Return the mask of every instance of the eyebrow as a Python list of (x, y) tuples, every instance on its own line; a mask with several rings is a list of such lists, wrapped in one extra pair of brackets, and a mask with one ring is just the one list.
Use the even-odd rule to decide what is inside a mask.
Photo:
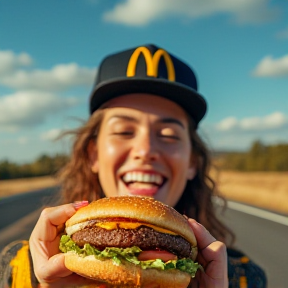
[(166, 123), (170, 124), (168, 123), (176, 124), (182, 127), (183, 128), (185, 128), (184, 124), (179, 120), (174, 118), (163, 118), (158, 121), (161, 123)]
[[(168, 123), (176, 124), (180, 126), (184, 129), (185, 129), (185, 127), (183, 123), (180, 120), (170, 117), (166, 118), (162, 118), (157, 121), (159, 123)], [(121, 114), (119, 114), (111, 116), (108, 120), (109, 121), (115, 118), (117, 118), (132, 122), (136, 123), (140, 123), (139, 122), (136, 118), (129, 116)]]
[(108, 120), (108, 122), (115, 118), (117, 118), (125, 120), (132, 122), (138, 123), (139, 121), (135, 118), (130, 116), (119, 114), (111, 116)]

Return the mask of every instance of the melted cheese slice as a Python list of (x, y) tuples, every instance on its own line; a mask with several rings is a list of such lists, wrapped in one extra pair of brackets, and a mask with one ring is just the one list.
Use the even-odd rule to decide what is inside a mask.
[(141, 226), (144, 226), (149, 227), (159, 232), (168, 234), (177, 235), (177, 234), (169, 230), (155, 226), (151, 224), (134, 222), (99, 222), (101, 223), (96, 223), (96, 226), (103, 228), (107, 230), (113, 230), (121, 228), (124, 229), (135, 229)]

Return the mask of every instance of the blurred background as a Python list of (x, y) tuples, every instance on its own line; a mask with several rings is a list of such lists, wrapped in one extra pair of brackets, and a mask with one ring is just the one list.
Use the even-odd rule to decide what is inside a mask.
[(201, 130), (213, 150), (246, 151), (256, 139), (265, 144), (270, 145), (288, 141), (288, 2), (284, 0), (278, 1), (259, 0), (255, 1), (195, 0), (147, 0), (143, 1), (131, 0), (116, 1), (86, 0), (15, 1), (1, 0), (0, 5), (0, 143), (0, 160), (6, 159), (20, 163), (29, 162), (41, 155), (63, 152), (63, 143), (51, 142), (60, 130), (74, 127), (80, 125), (73, 117), (88, 119), (88, 98), (100, 61), (107, 54), (148, 43), (154, 43), (184, 59), (196, 72), (199, 83), (199, 90), (208, 101), (208, 113), (201, 125)]
[[(199, 132), (212, 150), (216, 169), (213, 173), (217, 179), (223, 194), (235, 200), (254, 202), (253, 204), (283, 213), (288, 214), (287, 184), (288, 155), (288, 1), (263, 0), (251, 1), (235, 0), (231, 1), (221, 0), (147, 0), (143, 1), (133, 0), (112, 1), (90, 0), (54, 0), (42, 2), (36, 0), (18, 1), (1, 0), (0, 5), (0, 180), (11, 179), (51, 174), (65, 163), (71, 143), (70, 139), (54, 141), (62, 131), (77, 127), (89, 117), (88, 108), (89, 97), (96, 75), (99, 63), (107, 54), (133, 47), (153, 43), (184, 59), (194, 70), (198, 79), (200, 92), (208, 101), (208, 112), (200, 126)], [(255, 173), (249, 175), (218, 173), (219, 169)], [(0, 188), (0, 196), (9, 192), (2, 181)], [(274, 172), (268, 176), (257, 172)], [(256, 189), (261, 196), (254, 198)], [(17, 184), (16, 191), (25, 186)], [(278, 192), (271, 195), (276, 186)]]
[[(1, 0), (0, 5), (0, 189), (1, 219), (13, 208), (4, 211), (4, 203), (15, 203), (14, 209), (19, 209), (15, 202), (23, 203), (23, 198), (18, 198), (20, 192), (28, 192), (32, 200), (39, 191), (48, 196), (51, 190), (36, 190), (56, 186), (55, 178), (49, 176), (66, 162), (70, 146), (70, 139), (54, 141), (61, 131), (77, 127), (88, 117), (88, 100), (100, 61), (107, 54), (133, 47), (153, 43), (184, 59), (195, 71), (199, 84), (199, 91), (208, 101), (208, 112), (199, 128), (199, 132), (213, 152), (214, 168), (211, 172), (216, 180), (219, 189), (229, 200), (247, 204), (281, 216), (284, 224), (278, 224), (277, 228), (271, 226), (271, 231), (279, 230), (279, 241), (287, 241), (288, 187), (288, 0), (227, 1), (223, 0), (129, 0), (115, 1), (93, 0), (51, 0), (47, 1), (27, 0)], [(262, 258), (269, 248), (259, 251), (258, 237), (270, 237), (260, 232), (259, 227), (267, 224), (229, 213), (225, 221), (237, 229), (238, 245), (261, 262), (268, 271), (271, 287), (286, 287), (278, 278), (284, 277), (284, 265), (288, 263), (288, 253), (279, 249)], [(38, 202), (33, 207), (29, 206), (9, 222), (0, 222), (0, 234), (9, 238), (17, 219), (36, 209)], [(243, 238), (244, 233), (258, 233), (253, 238), (254, 244), (247, 244)], [(266, 265), (273, 257), (274, 269)], [(247, 222), (253, 225), (250, 232), (246, 231)], [(274, 244), (278, 247), (286, 245), (281, 243)]]

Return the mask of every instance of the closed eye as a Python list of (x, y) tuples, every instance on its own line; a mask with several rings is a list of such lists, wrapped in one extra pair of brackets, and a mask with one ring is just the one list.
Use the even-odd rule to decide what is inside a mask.
[(134, 132), (132, 131), (123, 131), (119, 132), (115, 132), (111, 133), (112, 135), (119, 136), (127, 137), (135, 135), (134, 134)]
[(180, 138), (177, 132), (176, 130), (175, 132), (175, 129), (168, 127), (166, 127), (162, 129), (159, 132), (159, 136), (164, 139), (173, 140), (180, 140)]
[(164, 138), (176, 140), (180, 140), (180, 137), (179, 137), (175, 135), (160, 135), (161, 138)]
[(131, 131), (122, 131), (120, 132), (115, 132), (112, 134), (121, 135), (129, 135), (134, 133)]

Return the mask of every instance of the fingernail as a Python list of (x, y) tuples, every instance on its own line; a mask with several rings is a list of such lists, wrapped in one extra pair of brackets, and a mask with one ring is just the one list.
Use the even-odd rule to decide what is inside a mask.
[(187, 215), (183, 214), (183, 217), (187, 220), (189, 220), (189, 217)]
[(72, 204), (76, 210), (77, 210), (88, 205), (90, 203), (86, 200), (82, 200), (84, 201), (76, 201)]

